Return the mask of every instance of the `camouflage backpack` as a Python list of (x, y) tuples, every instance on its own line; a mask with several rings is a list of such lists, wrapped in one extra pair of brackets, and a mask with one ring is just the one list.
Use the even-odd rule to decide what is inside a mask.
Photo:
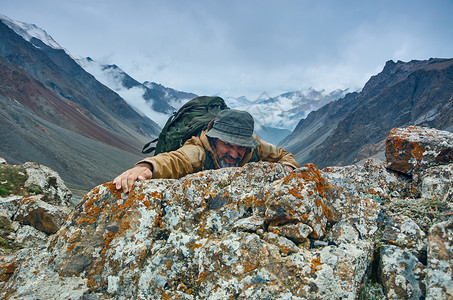
[[(176, 150), (182, 146), (185, 142), (193, 136), (198, 135), (201, 131), (206, 129), (210, 121), (214, 119), (218, 112), (225, 109), (229, 109), (225, 102), (222, 98), (218, 97), (200, 96), (189, 101), (185, 104), (168, 119), (158, 138), (145, 144), (142, 150), (142, 153), (147, 154), (154, 150), (154, 155), (165, 152)], [(150, 145), (157, 142), (156, 147)]]

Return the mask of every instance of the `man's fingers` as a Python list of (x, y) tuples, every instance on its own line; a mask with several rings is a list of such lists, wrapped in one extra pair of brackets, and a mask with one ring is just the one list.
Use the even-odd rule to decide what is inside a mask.
[(121, 180), (121, 185), (123, 192), (127, 193), (129, 189), (128, 188), (128, 179), (130, 170), (129, 172), (129, 170), (124, 173), (123, 174)]
[(152, 172), (146, 167), (141, 166), (137, 166), (124, 172), (113, 180), (115, 184), (116, 189), (120, 190), (121, 189), (126, 193), (130, 191), (134, 183), (137, 179), (139, 180), (143, 180), (148, 179), (152, 177)]
[(291, 166), (287, 165), (285, 166), (287, 171), (290, 172), (294, 171), (294, 168)]
[(139, 180), (144, 180), (148, 179), (152, 177), (152, 173), (148, 168), (144, 168), (146, 169), (141, 173), (140, 174), (138, 177)]

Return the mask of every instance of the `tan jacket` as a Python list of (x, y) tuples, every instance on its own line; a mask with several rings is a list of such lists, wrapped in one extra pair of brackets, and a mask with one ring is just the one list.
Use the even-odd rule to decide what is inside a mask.
[[(146, 158), (138, 163), (146, 162), (152, 165), (153, 178), (171, 178), (175, 179), (180, 178), (188, 174), (194, 173), (202, 170), (206, 159), (206, 151), (210, 152), (213, 158), (216, 169), (220, 169), (217, 156), (212, 148), (206, 135), (207, 129), (201, 133), (200, 137), (195, 136), (188, 140), (182, 147), (177, 150), (166, 153), (161, 153), (153, 157)], [(292, 154), (267, 142), (263, 141), (254, 135), (254, 137), (260, 144), (257, 148), (253, 149), (244, 156), (239, 165), (242, 166), (248, 162), (252, 156), (252, 151), (256, 151), (260, 160), (270, 162), (276, 162), (296, 168), (299, 167)]]

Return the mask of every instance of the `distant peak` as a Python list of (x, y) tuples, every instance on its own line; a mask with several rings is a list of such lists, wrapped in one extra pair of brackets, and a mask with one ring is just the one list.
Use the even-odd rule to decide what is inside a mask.
[(45, 44), (52, 48), (57, 49), (63, 49), (51, 36), (47, 34), (47, 32), (34, 24), (31, 24), (19, 21), (13, 20), (6, 16), (0, 14), (0, 19), (17, 34), (21, 36), (26, 40), (30, 42), (33, 37), (40, 40)]

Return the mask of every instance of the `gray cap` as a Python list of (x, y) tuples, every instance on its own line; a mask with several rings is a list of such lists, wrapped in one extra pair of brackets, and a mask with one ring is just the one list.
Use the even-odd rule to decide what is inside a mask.
[(217, 138), (229, 144), (253, 148), (257, 147), (260, 144), (253, 138), (254, 124), (254, 119), (248, 112), (234, 109), (227, 109), (219, 112), (215, 118), (213, 126), (206, 134), (208, 137)]

